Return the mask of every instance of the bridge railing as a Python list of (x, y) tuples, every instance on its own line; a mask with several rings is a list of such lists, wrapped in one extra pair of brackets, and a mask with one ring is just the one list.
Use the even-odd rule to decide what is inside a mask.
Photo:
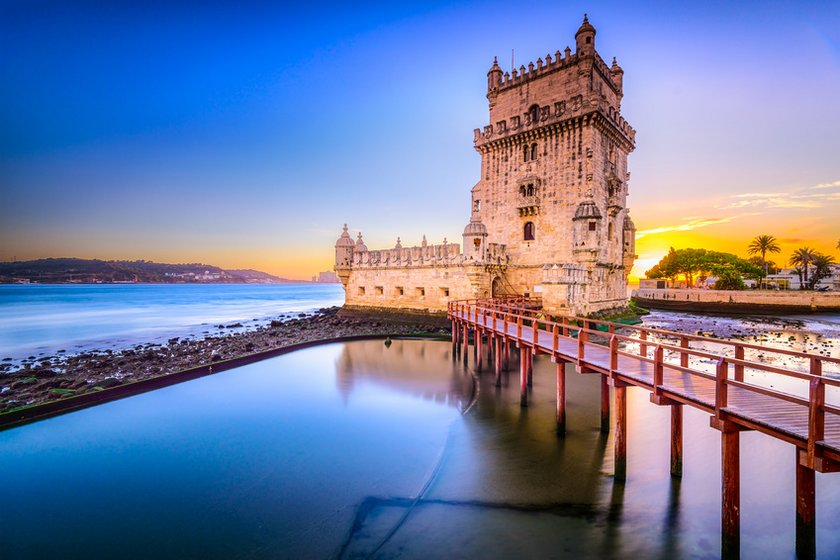
[[(504, 301), (480, 300), (459, 301), (450, 303), (450, 315), (513, 337), (523, 342), (556, 353), (561, 339), (577, 339), (576, 358), (578, 363), (585, 362), (587, 345), (607, 346), (609, 350), (610, 375), (617, 374), (619, 355), (653, 364), (653, 392), (660, 395), (665, 388), (664, 377), (665, 369), (709, 380), (715, 382), (714, 413), (719, 417), (738, 409), (729, 405), (729, 388), (734, 387), (806, 408), (808, 413), (807, 452), (810, 461), (814, 461), (817, 453), (817, 444), (825, 439), (826, 414), (840, 417), (840, 406), (828, 400), (826, 395), (840, 396), (840, 380), (823, 375), (823, 364), (840, 364), (840, 358), (754, 344), (580, 317), (556, 316), (532, 308), (534, 300), (521, 298)], [(768, 362), (792, 358), (808, 365), (806, 372)], [(783, 384), (786, 390), (775, 388), (772, 376), (780, 376), (789, 382)], [(716, 350), (691, 348), (692, 341), (713, 346)], [(759, 352), (754, 359), (746, 359), (745, 350)], [(665, 359), (666, 352), (677, 359), (676, 363)], [(701, 365), (709, 365), (713, 371), (700, 370)], [(590, 337), (599, 337), (603, 342), (593, 342)]]

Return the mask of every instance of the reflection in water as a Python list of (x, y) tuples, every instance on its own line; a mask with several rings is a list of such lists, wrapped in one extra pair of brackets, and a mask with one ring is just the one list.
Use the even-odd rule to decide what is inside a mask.
[[(548, 557), (589, 558), (716, 558), (720, 549), (720, 435), (709, 427), (707, 415), (686, 407), (684, 418), (684, 477), (680, 482), (669, 477), (669, 409), (652, 405), (645, 390), (628, 388), (628, 448), (626, 484), (613, 483), (613, 436), (599, 433), (600, 384), (596, 375), (579, 375), (567, 367), (567, 435), (558, 439), (554, 426), (556, 366), (541, 355), (534, 360), (534, 382), (527, 409), (519, 408), (517, 355), (513, 354), (508, 386), (496, 387), (493, 372), (476, 373), (473, 349), (454, 357), (450, 343), (424, 340), (395, 340), (390, 348), (377, 340), (315, 347), (201, 379), (0, 433), (0, 501), (6, 507), (0, 529), (4, 558), (315, 558)], [(792, 557), (794, 544), (794, 454), (791, 446), (752, 432), (742, 434), (742, 547), (745, 557)], [(840, 547), (840, 475), (818, 475), (818, 553), (830, 558)]]
[(474, 392), (473, 378), (468, 371), (450, 365), (453, 353), (451, 345), (425, 341), (396, 339), (387, 345), (380, 341), (344, 345), (335, 367), (338, 390), (347, 402), (356, 384), (371, 383), (382, 389), (393, 391), (413, 397), (453, 406), (463, 412), (468, 407)]

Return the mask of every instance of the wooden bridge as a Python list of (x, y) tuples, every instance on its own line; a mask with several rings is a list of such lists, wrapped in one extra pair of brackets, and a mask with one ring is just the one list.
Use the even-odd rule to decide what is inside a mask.
[[(626, 480), (627, 414), (626, 387), (635, 386), (648, 390), (653, 404), (671, 407), (671, 475), (682, 476), (682, 406), (687, 405), (709, 413), (711, 426), (721, 432), (722, 460), (722, 556), (738, 557), (740, 549), (740, 521), (739, 432), (753, 429), (796, 446), (796, 548), (798, 557), (815, 557), (815, 473), (840, 472), (840, 379), (823, 376), (823, 367), (838, 369), (840, 358), (805, 353), (740, 342), (584, 318), (545, 315), (538, 300), (524, 298), (454, 301), (448, 307), (454, 345), (467, 344), (472, 331), (479, 369), (483, 344), (488, 343), (498, 386), (501, 382), (501, 373), (509, 359), (512, 345), (520, 350), (520, 378), (521, 406), (526, 407), (534, 355), (546, 354), (557, 364), (557, 432), (565, 434), (565, 363), (574, 363), (578, 373), (601, 375), (601, 431), (609, 433), (612, 386), (615, 436), (615, 479)], [(778, 362), (795, 364), (796, 370), (778, 366)]]

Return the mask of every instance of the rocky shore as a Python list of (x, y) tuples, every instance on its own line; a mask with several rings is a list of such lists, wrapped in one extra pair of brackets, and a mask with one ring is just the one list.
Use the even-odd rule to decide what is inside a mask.
[(203, 365), (307, 342), (350, 336), (371, 335), (449, 335), (449, 322), (443, 316), (388, 313), (365, 313), (332, 307), (320, 310), (313, 314), (300, 314), (296, 319), (276, 320), (252, 330), (230, 332), (241, 324), (228, 325), (219, 329), (222, 333), (200, 338), (172, 338), (165, 344), (149, 343), (118, 351), (110, 350), (92, 351), (69, 355), (59, 352), (52, 356), (33, 357), (18, 364), (7, 358), (0, 362), (0, 413), (169, 374)]

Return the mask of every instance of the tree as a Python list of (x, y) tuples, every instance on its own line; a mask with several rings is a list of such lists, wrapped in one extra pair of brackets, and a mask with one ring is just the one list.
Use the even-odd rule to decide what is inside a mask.
[(668, 278), (674, 280), (681, 275), (685, 279), (687, 287), (693, 287), (695, 279), (702, 279), (714, 275), (719, 277), (727, 272), (731, 272), (739, 277), (744, 276), (760, 277), (762, 273), (760, 268), (732, 254), (701, 249), (690, 248), (675, 250), (672, 247), (668, 254), (656, 265), (646, 272), (647, 278)]
[(809, 268), (818, 254), (814, 249), (806, 246), (795, 250), (790, 259), (790, 264), (802, 269), (804, 280), (800, 280), (800, 289), (806, 289), (807, 285), (809, 285)]
[(742, 277), (734, 270), (730, 269), (722, 272), (719, 276), (713, 287), (716, 290), (743, 290), (745, 287)]
[(771, 235), (759, 235), (752, 240), (748, 247), (748, 254), (753, 255), (760, 255), (762, 264), (762, 268), (764, 272), (764, 277), (768, 275), (768, 270), (766, 258), (766, 253), (778, 253), (782, 251), (775, 237)]
[(809, 285), (809, 289), (815, 289), (818, 283), (824, 278), (830, 277), (832, 273), (832, 268), (835, 263), (833, 256), (817, 253), (812, 262), (813, 266), (813, 273)]

